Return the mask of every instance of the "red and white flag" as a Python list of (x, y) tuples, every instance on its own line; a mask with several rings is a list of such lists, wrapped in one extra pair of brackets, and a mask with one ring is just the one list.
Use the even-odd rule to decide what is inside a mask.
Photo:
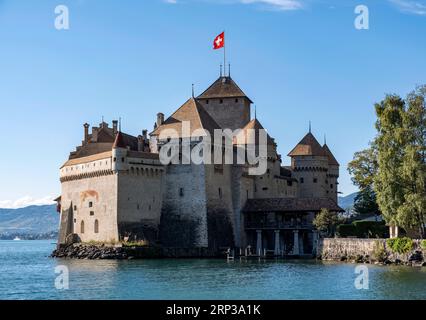
[(216, 37), (213, 44), (214, 46), (214, 50), (220, 49), (224, 47), (225, 45), (225, 32), (222, 32), (221, 34)]

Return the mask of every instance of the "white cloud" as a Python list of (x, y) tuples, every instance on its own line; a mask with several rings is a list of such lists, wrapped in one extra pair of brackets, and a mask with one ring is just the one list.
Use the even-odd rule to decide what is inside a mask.
[(264, 4), (279, 10), (287, 11), (288, 10), (295, 10), (302, 9), (303, 7), (302, 3), (300, 1), (296, 0), (239, 0), (240, 3), (247, 4)]
[(8, 200), (0, 201), (0, 208), (9, 209), (15, 209), (22, 208), (35, 205), (37, 206), (44, 205), (50, 205), (56, 203), (53, 201), (55, 197), (50, 196), (39, 199), (36, 199), (29, 196), (28, 196), (21, 198), (14, 201), (12, 200)]
[(169, 4), (177, 4), (177, 0), (165, 0), (163, 1)]
[(387, 0), (390, 2), (394, 5), (401, 11), (407, 13), (419, 15), (426, 15), (426, 2), (417, 1), (409, 0)]

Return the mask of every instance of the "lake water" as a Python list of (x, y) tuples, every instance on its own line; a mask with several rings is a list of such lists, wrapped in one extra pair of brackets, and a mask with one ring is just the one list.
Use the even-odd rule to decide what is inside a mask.
[[(289, 299), (426, 299), (426, 268), (368, 266), (369, 274), (369, 290), (359, 290), (355, 288), (355, 265), (309, 261), (250, 261), (246, 262), (219, 260), (141, 260), (119, 261), (60, 260), (47, 257), (55, 247), (52, 241), (0, 241), (0, 299), (185, 299), (270, 299), (274, 300)], [(62, 291), (55, 288), (55, 268), (59, 265), (67, 266), (69, 273), (69, 289)]]

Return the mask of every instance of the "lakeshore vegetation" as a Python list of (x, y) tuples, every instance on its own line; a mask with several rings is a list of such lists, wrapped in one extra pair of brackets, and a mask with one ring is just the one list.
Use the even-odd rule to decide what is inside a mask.
[[(347, 167), (355, 185), (361, 190), (355, 200), (354, 210), (359, 214), (366, 213), (381, 214), (387, 224), (401, 227), (405, 230), (413, 230), (413, 235), (424, 239), (426, 235), (426, 85), (418, 87), (404, 99), (395, 94), (389, 94), (380, 102), (375, 104), (375, 110), (377, 118), (375, 126), (377, 131), (376, 137), (372, 140), (368, 149), (357, 152)], [(412, 243), (405, 238), (390, 241), (387, 245), (397, 252), (406, 252)], [(426, 247), (424, 240), (421, 245)]]

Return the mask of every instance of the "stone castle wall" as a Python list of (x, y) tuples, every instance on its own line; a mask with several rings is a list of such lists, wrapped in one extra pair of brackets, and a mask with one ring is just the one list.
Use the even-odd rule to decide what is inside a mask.
[(139, 165), (130, 165), (129, 172), (120, 172), (118, 180), (118, 218), (119, 234), (122, 239), (126, 238), (130, 241), (147, 241), (152, 244), (158, 239), (162, 202), (163, 180), (165, 169), (159, 166)]
[(207, 214), (207, 206), (205, 176), (205, 166), (201, 165), (189, 164), (191, 165), (167, 165), (164, 183), (163, 201), (161, 213), (160, 234), (160, 241), (163, 246), (168, 247), (208, 247)]
[(250, 102), (245, 98), (222, 98), (223, 103), (220, 103), (221, 99), (217, 98), (218, 99), (200, 99), (199, 102), (203, 105), (205, 109), (209, 114), (216, 122), (222, 129), (231, 129), (233, 130), (243, 128), (250, 120)]

